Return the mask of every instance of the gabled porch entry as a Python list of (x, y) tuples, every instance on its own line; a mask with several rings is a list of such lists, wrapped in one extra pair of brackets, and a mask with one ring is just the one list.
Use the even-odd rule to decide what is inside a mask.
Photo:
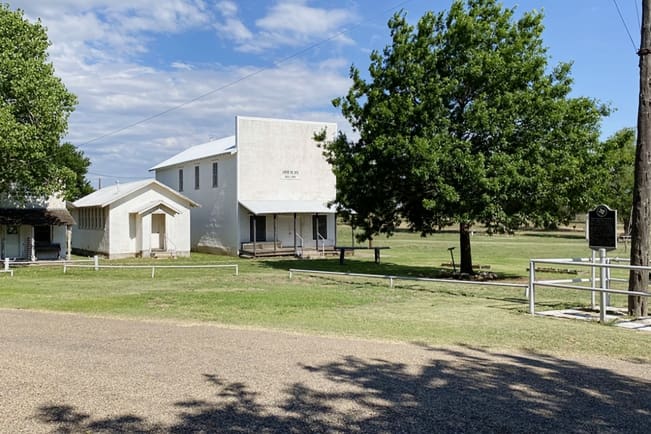
[(134, 225), (130, 230), (133, 239), (135, 235), (136, 249), (142, 256), (156, 256), (162, 253), (169, 255), (174, 256), (176, 252), (176, 246), (173, 240), (174, 236), (171, 230), (174, 226), (172, 223), (174, 219), (180, 212), (172, 206), (162, 201), (158, 201), (147, 204), (139, 210), (131, 214), (130, 223)]

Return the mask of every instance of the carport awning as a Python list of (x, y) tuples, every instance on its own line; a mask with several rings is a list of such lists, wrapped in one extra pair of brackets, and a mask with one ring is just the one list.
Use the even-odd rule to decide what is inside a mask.
[(268, 214), (291, 214), (295, 213), (322, 214), (330, 214), (335, 213), (335, 208), (329, 208), (326, 202), (321, 201), (299, 200), (240, 200), (239, 203), (245, 208), (255, 215)]

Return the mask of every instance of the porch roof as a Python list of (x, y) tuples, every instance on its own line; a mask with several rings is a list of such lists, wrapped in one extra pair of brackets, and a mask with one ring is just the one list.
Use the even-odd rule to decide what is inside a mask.
[(295, 213), (324, 214), (330, 214), (335, 213), (335, 209), (328, 207), (328, 202), (311, 200), (240, 200), (239, 203), (245, 208), (255, 215), (268, 214), (291, 214)]
[(76, 223), (70, 213), (65, 209), (28, 208), (0, 208), (0, 224), (7, 225), (72, 225)]
[(182, 212), (170, 204), (164, 201), (161, 200), (157, 201), (152, 201), (131, 212), (141, 215), (148, 213), (156, 209), (164, 208), (169, 211), (170, 214), (179, 214)]

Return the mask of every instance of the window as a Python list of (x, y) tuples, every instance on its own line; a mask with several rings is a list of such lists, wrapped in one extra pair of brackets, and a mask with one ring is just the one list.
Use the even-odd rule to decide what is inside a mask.
[(179, 169), (178, 176), (178, 191), (181, 192), (183, 191), (183, 169)]
[(214, 188), (218, 187), (218, 164), (217, 162), (213, 162), (212, 165), (212, 187)]
[(194, 169), (194, 186), (195, 190), (198, 190), (200, 187), (200, 166), (195, 166)]
[(79, 219), (78, 223), (79, 229), (84, 229), (97, 230), (104, 229), (105, 223), (105, 219), (104, 210), (100, 207), (88, 207), (84, 208), (79, 208)]
[(327, 231), (327, 215), (313, 215), (312, 218), (313, 240), (322, 239), (317, 237), (317, 233), (322, 237), (326, 239), (328, 238)]

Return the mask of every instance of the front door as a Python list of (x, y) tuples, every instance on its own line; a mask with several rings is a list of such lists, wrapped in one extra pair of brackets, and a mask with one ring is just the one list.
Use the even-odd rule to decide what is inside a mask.
[(13, 258), (20, 257), (21, 255), (20, 243), (19, 226), (16, 225), (6, 226), (5, 245), (5, 257), (9, 258)]
[(151, 246), (152, 250), (165, 250), (165, 214), (152, 214), (152, 223)]
[[(262, 242), (266, 241), (266, 216), (250, 216), (250, 241)], [(255, 239), (254, 236), (254, 226), (255, 228)]]

